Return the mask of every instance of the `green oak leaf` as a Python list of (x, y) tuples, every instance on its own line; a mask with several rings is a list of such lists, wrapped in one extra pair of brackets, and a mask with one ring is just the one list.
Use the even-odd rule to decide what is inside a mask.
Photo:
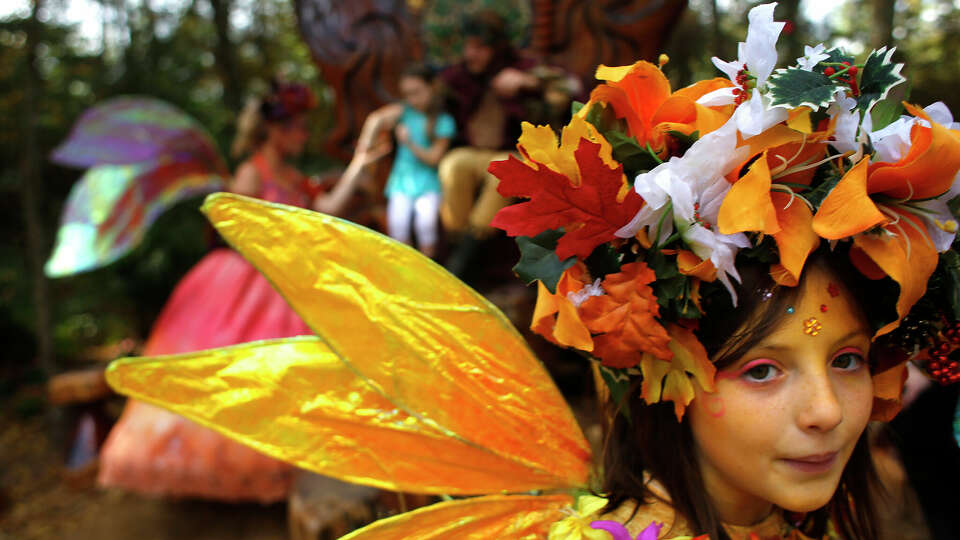
[(534, 237), (518, 236), (516, 241), (521, 253), (521, 257), (518, 263), (512, 268), (518, 277), (528, 285), (539, 279), (549, 289), (551, 293), (555, 293), (557, 284), (563, 272), (576, 262), (576, 257), (571, 257), (561, 262), (555, 252), (558, 240), (564, 233), (562, 229), (547, 230)]
[(858, 99), (858, 110), (867, 111), (876, 103), (886, 98), (889, 90), (907, 80), (899, 73), (903, 67), (903, 63), (892, 63), (891, 58), (896, 49), (883, 47), (871, 52), (860, 72), (859, 79), (860, 95)]
[(787, 106), (793, 108), (804, 106), (808, 107), (815, 111), (830, 104), (836, 91), (843, 86), (819, 72), (807, 71), (794, 67), (784, 69), (779, 69), (769, 78), (767, 83), (773, 106)]

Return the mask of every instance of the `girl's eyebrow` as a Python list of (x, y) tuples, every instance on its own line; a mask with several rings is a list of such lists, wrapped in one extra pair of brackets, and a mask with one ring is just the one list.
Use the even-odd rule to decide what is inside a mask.
[[(835, 340), (833, 346), (853, 339), (859, 337), (863, 337), (869, 340), (871, 333), (866, 329), (861, 327), (855, 329)], [(793, 346), (782, 344), (772, 343), (770, 344), (765, 344), (752, 348), (750, 352), (758, 352), (762, 351), (777, 352), (789, 351)]]

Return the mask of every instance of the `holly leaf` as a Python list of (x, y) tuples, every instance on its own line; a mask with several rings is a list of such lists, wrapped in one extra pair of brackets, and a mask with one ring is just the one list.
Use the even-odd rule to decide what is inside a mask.
[(555, 251), (558, 239), (563, 235), (563, 230), (547, 230), (534, 237), (520, 236), (515, 240), (521, 252), (521, 257), (518, 263), (512, 268), (518, 277), (528, 285), (537, 280), (543, 282), (550, 292), (555, 294), (557, 284), (563, 272), (577, 262), (575, 257), (561, 261), (557, 256)]
[(820, 62), (817, 66), (824, 66), (829, 63), (841, 64), (848, 61), (851, 65), (855, 63), (855, 57), (846, 53), (843, 49), (836, 47), (825, 52), (829, 57)]
[(611, 170), (599, 156), (601, 145), (582, 138), (574, 155), (581, 174), (581, 184), (575, 187), (567, 177), (544, 166), (529, 165), (513, 156), (505, 161), (495, 161), (490, 164), (489, 171), (501, 180), (497, 192), (506, 197), (522, 197), (530, 200), (502, 208), (494, 218), (490, 225), (505, 230), (509, 236), (535, 236), (546, 230), (563, 228), (565, 232), (557, 243), (556, 256), (563, 261), (573, 255), (585, 260), (597, 246), (615, 239), (615, 232), (631, 220), (643, 204), (643, 199), (632, 190), (626, 190), (622, 202), (618, 202), (618, 196), (624, 187), (623, 165)]
[(821, 73), (813, 71), (807, 71), (794, 67), (783, 69), (778, 69), (768, 80), (769, 95), (772, 97), (772, 106), (786, 106), (794, 108), (802, 106), (808, 107), (815, 111), (830, 104), (836, 91), (840, 87), (839, 83)]
[(896, 49), (883, 47), (870, 53), (860, 73), (859, 81), (860, 95), (858, 99), (858, 108), (862, 111), (870, 110), (874, 104), (886, 98), (891, 88), (895, 87), (906, 80), (900, 73), (903, 67), (903, 63), (892, 63), (891, 58)]

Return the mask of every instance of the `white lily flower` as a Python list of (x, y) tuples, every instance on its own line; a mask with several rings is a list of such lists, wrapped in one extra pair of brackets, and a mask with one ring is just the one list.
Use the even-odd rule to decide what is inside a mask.
[(787, 110), (782, 107), (771, 108), (769, 104), (770, 100), (762, 95), (762, 89), (775, 68), (777, 61), (776, 43), (785, 23), (773, 21), (773, 14), (776, 3), (758, 5), (749, 11), (748, 17), (749, 23), (746, 41), (738, 43), (738, 60), (727, 62), (713, 56), (712, 62), (737, 85), (732, 88), (723, 88), (706, 94), (696, 101), (701, 105), (710, 106), (730, 105), (737, 102), (737, 96), (749, 91), (738, 80), (738, 75), (745, 71), (755, 78), (755, 87), (751, 92), (751, 98), (740, 105), (735, 113), (738, 129), (747, 137), (756, 135), (787, 118)]
[(863, 148), (862, 144), (863, 138), (858, 138), (858, 130), (861, 124), (861, 113), (856, 109), (858, 100), (846, 96), (845, 91), (841, 90), (835, 94), (833, 101), (827, 110), (828, 116), (836, 118), (834, 137), (829, 143), (836, 151), (843, 153), (850, 151), (856, 152), (851, 160), (855, 163), (862, 157)]
[(804, 57), (798, 59), (798, 68), (805, 71), (812, 71), (813, 68), (822, 61), (830, 57), (829, 55), (824, 53), (825, 49), (825, 45), (822, 42), (815, 47), (805, 46), (804, 49)]
[[(912, 202), (922, 210), (916, 214), (923, 220), (930, 236), (938, 252), (949, 250), (958, 232), (958, 222), (946, 203), (960, 195), (960, 173), (958, 173), (948, 191), (934, 199)], [(896, 162), (909, 152), (911, 147), (911, 131), (916, 124), (928, 126), (929, 122), (920, 118), (905, 115), (880, 130), (872, 131), (872, 117), (867, 113), (860, 130), (868, 135), (876, 153), (875, 162)], [(949, 108), (941, 101), (923, 108), (931, 120), (951, 130), (960, 129), (960, 123), (955, 122)]]
[(703, 260), (710, 260), (718, 271), (718, 278), (728, 289), (736, 305), (736, 295), (729, 277), (740, 280), (733, 263), (739, 248), (750, 247), (749, 239), (742, 233), (727, 235), (716, 232), (720, 206), (731, 186), (724, 176), (749, 157), (748, 148), (737, 148), (736, 120), (731, 118), (726, 124), (695, 142), (682, 157), (675, 156), (648, 172), (636, 176), (634, 190), (644, 198), (645, 204), (629, 223), (615, 233), (618, 237), (629, 238), (642, 229), (654, 235), (660, 226), (659, 243), (663, 243), (676, 229), (687, 246)]
[[(904, 115), (884, 128), (872, 132), (872, 121), (868, 116), (864, 120), (862, 130), (869, 134), (870, 140), (876, 152), (875, 161), (884, 162), (896, 162), (909, 152), (911, 145), (911, 139), (910, 135), (913, 127), (918, 121), (923, 125), (929, 125), (926, 121), (912, 116)], [(924, 110), (933, 121), (949, 129), (960, 129), (960, 123), (954, 122), (952, 114), (943, 102), (937, 102), (924, 108)]]

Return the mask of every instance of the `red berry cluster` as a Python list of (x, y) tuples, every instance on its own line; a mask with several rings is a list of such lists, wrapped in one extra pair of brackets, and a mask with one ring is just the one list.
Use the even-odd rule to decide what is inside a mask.
[(948, 326), (942, 333), (945, 341), (937, 340), (929, 350), (929, 359), (926, 366), (928, 373), (942, 385), (960, 382), (960, 363), (950, 359), (950, 353), (960, 345), (960, 322), (955, 322)]
[(748, 99), (748, 90), (750, 89), (752, 80), (747, 71), (746, 67), (745, 67), (739, 71), (736, 77), (735, 82), (741, 87), (732, 89), (735, 97), (735, 105), (739, 105)]
[[(843, 75), (838, 80), (849, 85), (851, 93), (854, 97), (860, 96), (860, 89), (857, 81), (858, 67), (852, 64), (848, 61), (844, 61), (841, 63), (845, 66), (846, 70)], [(824, 75), (831, 77), (835, 75), (838, 71), (833, 67), (828, 67), (824, 69)]]

